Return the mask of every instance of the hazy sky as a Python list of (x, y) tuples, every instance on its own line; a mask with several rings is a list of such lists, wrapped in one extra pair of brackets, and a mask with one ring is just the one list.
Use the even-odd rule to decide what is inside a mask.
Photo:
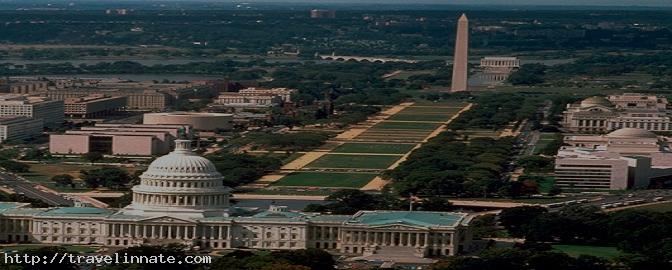
[[(620, 6), (668, 6), (672, 7), (672, 0), (246, 0), (234, 1), (237, 2), (290, 2), (313, 3), (378, 3), (401, 4), (448, 4), (471, 5), (490, 5), (494, 4), (499, 5), (597, 5)], [(232, 2), (229, 0), (219, 1), (224, 2)]]

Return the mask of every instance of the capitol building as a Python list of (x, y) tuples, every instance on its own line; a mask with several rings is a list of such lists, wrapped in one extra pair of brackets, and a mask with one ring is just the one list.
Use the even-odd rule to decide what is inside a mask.
[(285, 206), (272, 206), (264, 211), (244, 211), (229, 205), (230, 189), (223, 185), (222, 176), (209, 160), (193, 153), (188, 140), (176, 140), (176, 146), (174, 151), (155, 160), (141, 176), (141, 183), (133, 187), (133, 202), (125, 208), (117, 210), (85, 207), (30, 208), (29, 204), (8, 202), (0, 203), (0, 240), (7, 242), (56, 244), (101, 245), (112, 247), (121, 247), (178, 243), (203, 249), (235, 249), (239, 248), (283, 250), (311, 248), (320, 248), (331, 252), (361, 258), (380, 256), (386, 252), (406, 255), (418, 258), (456, 254), (468, 250), (471, 245), (472, 234), (469, 225), (474, 215), (456, 212), (389, 211), (361, 211), (353, 215), (330, 215), (289, 211)]

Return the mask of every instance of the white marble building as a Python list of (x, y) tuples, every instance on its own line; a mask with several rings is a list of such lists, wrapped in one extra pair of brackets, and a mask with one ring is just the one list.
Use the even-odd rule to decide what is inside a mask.
[(222, 176), (210, 161), (193, 153), (188, 140), (176, 140), (176, 150), (154, 161), (141, 177), (141, 183), (133, 188), (133, 203), (118, 211), (87, 207), (29, 208), (27, 204), (15, 203), (0, 203), (0, 240), (7, 242), (62, 244), (89, 244), (122, 247), (146, 244), (180, 243), (194, 247), (218, 249), (248, 248), (255, 249), (287, 249), (320, 248), (336, 253), (354, 256), (373, 256), (387, 250), (416, 257), (451, 255), (470, 249), (472, 236), (468, 225), (474, 216), (465, 213), (447, 212), (363, 211), (353, 215), (328, 215), (287, 211), (287, 207), (273, 206), (266, 211), (244, 215), (240, 210), (229, 206), (229, 188), (222, 185)]
[(645, 129), (651, 131), (672, 131), (672, 113), (667, 107), (668, 103), (667, 98), (633, 93), (627, 93), (622, 95), (611, 95), (606, 98), (597, 96), (588, 98), (576, 103), (567, 105), (566, 109), (563, 113), (563, 127), (574, 132), (589, 132), (600, 133), (625, 128), (634, 128)]

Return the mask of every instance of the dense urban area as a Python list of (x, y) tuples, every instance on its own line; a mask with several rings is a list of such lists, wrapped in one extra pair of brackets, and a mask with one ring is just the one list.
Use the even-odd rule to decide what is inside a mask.
[[(0, 253), (42, 259), (36, 263), (0, 260), (0, 269), (205, 269), (239, 270), (419, 269), (448, 270), (526, 269), (533, 270), (639, 270), (672, 269), (672, 103), (672, 8), (568, 7), (533, 8), (397, 4), (393, 5), (174, 1), (82, 1), (0, 0)], [(172, 256), (181, 263), (53, 261), (63, 254), (93, 255)], [(212, 260), (181, 264), (198, 255)]]

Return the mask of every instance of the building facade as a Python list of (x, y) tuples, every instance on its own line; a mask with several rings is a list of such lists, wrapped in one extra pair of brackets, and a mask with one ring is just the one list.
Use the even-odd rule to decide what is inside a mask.
[(607, 97), (591, 97), (577, 103), (569, 104), (563, 114), (563, 127), (574, 132), (590, 132), (599, 133), (624, 128), (636, 128), (645, 129), (651, 131), (672, 131), (672, 116), (671, 112), (667, 107), (668, 101), (665, 97), (650, 96), (639, 94), (627, 93), (622, 95), (614, 95)]
[(18, 82), (14, 82), (10, 84), (9, 88), (9, 92), (15, 94), (33, 94), (46, 92), (48, 88), (48, 81), (20, 81)]
[(451, 255), (470, 250), (472, 236), (469, 224), (474, 216), (464, 213), (448, 212), (368, 211), (361, 211), (354, 215), (329, 215), (288, 211), (286, 207), (272, 206), (266, 211), (247, 213), (229, 205), (229, 187), (223, 186), (222, 176), (210, 161), (193, 153), (188, 140), (177, 140), (175, 151), (154, 161), (142, 175), (140, 184), (133, 188), (133, 203), (118, 211), (87, 207), (41, 208), (26, 208), (27, 204), (9, 203), (0, 203), (0, 238), (4, 241), (58, 244), (93, 244), (111, 247), (124, 247), (145, 244), (160, 244), (175, 243), (214, 249), (233, 249), (237, 248), (287, 250), (312, 247), (352, 256), (365, 256), (382, 252), (390, 249), (416, 257)]
[(102, 95), (98, 94), (99, 95), (92, 95), (84, 97), (68, 98), (64, 100), (65, 114), (71, 118), (91, 118), (100, 117), (112, 114), (116, 112), (124, 110), (127, 102), (126, 97), (120, 96), (114, 96), (116, 97)]
[(80, 155), (92, 152), (97, 152), (109, 155), (126, 156), (153, 156), (168, 153), (173, 146), (175, 138), (177, 138), (180, 131), (186, 131), (188, 135), (191, 129), (187, 126), (179, 125), (135, 125), (113, 124), (97, 124), (92, 127), (83, 127), (78, 130), (69, 130), (62, 134), (51, 134), (49, 141), (49, 149), (51, 154), (58, 155)]
[(641, 188), (648, 187), (650, 178), (669, 175), (672, 167), (672, 153), (669, 148), (666, 139), (644, 129), (628, 128), (623, 128), (604, 135), (573, 135), (565, 136), (564, 141), (565, 146), (560, 149), (555, 159), (555, 171), (556, 183), (560, 188), (583, 189), (605, 189), (616, 190), (632, 188)]
[(143, 115), (143, 124), (160, 125), (187, 125), (194, 129), (205, 131), (224, 130), (231, 130), (233, 127), (233, 114), (197, 112), (168, 112), (164, 113), (147, 113)]
[(41, 119), (36, 119), (20, 116), (12, 116), (8, 117), (4, 117), (0, 118), (0, 142), (4, 142), (10, 140), (19, 140), (26, 139), (39, 136), (43, 131), (43, 123)]
[(485, 57), (480, 60), (480, 65), (481, 69), (492, 72), (497, 72), (508, 73), (515, 69), (520, 68), (520, 60), (516, 57)]
[(0, 117), (13, 116), (23, 116), (36, 119), (41, 119), (45, 126), (56, 126), (63, 123), (65, 119), (64, 114), (64, 105), (63, 101), (55, 100), (39, 97), (15, 95), (8, 95), (0, 96)]

